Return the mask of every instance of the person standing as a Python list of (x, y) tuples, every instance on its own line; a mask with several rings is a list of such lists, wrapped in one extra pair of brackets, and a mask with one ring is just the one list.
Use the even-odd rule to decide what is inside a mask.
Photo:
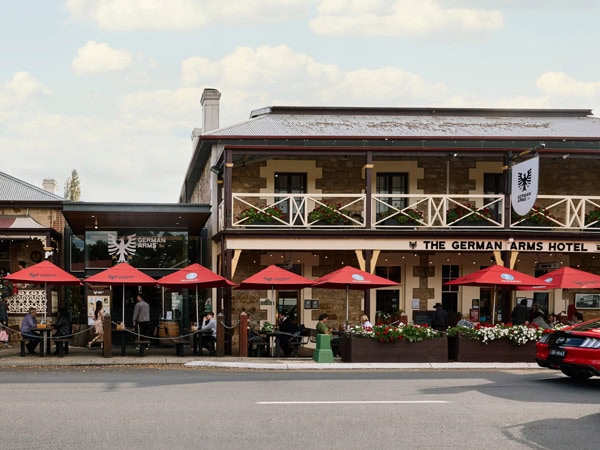
[(448, 326), (448, 313), (443, 309), (442, 304), (438, 302), (434, 305), (435, 311), (432, 317), (432, 328), (441, 331), (445, 331)]
[[(137, 294), (137, 302), (134, 308), (133, 317), (133, 322), (134, 328), (139, 326), (138, 331), (141, 339), (150, 339), (150, 309), (149, 305), (143, 298), (141, 294)], [(147, 347), (149, 348), (149, 344)]]
[(529, 308), (527, 308), (527, 299), (522, 299), (518, 305), (516, 305), (511, 314), (511, 320), (514, 325), (522, 325), (529, 320)]
[[(0, 330), (5, 330), (8, 326), (8, 308), (7, 304), (2, 295), (2, 291), (0, 289)], [(11, 348), (8, 341), (2, 341), (4, 348)], [(8, 334), (5, 335), (8, 337)]]
[[(70, 337), (72, 334), (72, 321), (70, 312), (64, 307), (59, 307), (57, 321), (54, 327), (55, 332), (54, 337), (59, 338)], [(55, 342), (56, 349), (54, 353), (56, 355), (60, 354), (59, 347), (64, 344), (61, 342)]]
[(21, 325), (21, 335), (28, 340), (26, 347), (30, 354), (36, 354), (35, 350), (40, 341), (40, 337), (38, 333), (32, 330), (37, 327), (36, 310), (35, 308), (29, 308), (29, 312), (23, 319)]

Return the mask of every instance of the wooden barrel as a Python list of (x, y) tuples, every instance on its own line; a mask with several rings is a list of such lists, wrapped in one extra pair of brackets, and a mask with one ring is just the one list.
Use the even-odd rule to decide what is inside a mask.
[(158, 336), (161, 338), (167, 338), (167, 337), (171, 338), (180, 336), (180, 330), (178, 321), (168, 320), (163, 320), (159, 322)]

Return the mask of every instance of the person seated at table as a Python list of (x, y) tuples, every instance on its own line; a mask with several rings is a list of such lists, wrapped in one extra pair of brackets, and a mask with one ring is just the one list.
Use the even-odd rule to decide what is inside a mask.
[(36, 354), (35, 350), (38, 345), (40, 341), (40, 336), (37, 332), (33, 331), (37, 326), (36, 309), (31, 306), (27, 315), (25, 315), (22, 321), (21, 326), (21, 334), (23, 338), (28, 340), (26, 347), (30, 354)]
[(290, 345), (290, 341), (294, 336), (294, 335), (299, 329), (298, 325), (295, 322), (291, 316), (287, 316), (283, 315), (279, 325), (279, 332), (282, 334), (278, 334), (276, 338), (278, 341), (280, 349), (283, 351), (283, 357), (289, 357), (293, 351), (294, 347)]
[(543, 329), (547, 329), (551, 328), (549, 324), (546, 322), (545, 317), (544, 311), (538, 309), (536, 312), (534, 317), (531, 323), (534, 324)]
[[(216, 339), (217, 331), (217, 324), (213, 312), (208, 312), (203, 319), (201, 331), (205, 331), (210, 330), (212, 334), (203, 338), (202, 342), (202, 346), (208, 350), (211, 356), (216, 353), (215, 348)], [(199, 350), (202, 351), (202, 349)]]
[[(326, 313), (322, 313), (319, 317), (316, 326), (316, 334), (331, 334), (331, 331), (327, 324), (328, 316)], [(331, 338), (331, 347), (334, 355), (339, 355), (341, 346), (341, 337)]]
[(263, 347), (268, 353), (268, 343), (267, 339), (260, 335), (254, 330), (253, 326), (249, 322), (248, 331), (248, 356), (262, 356)]
[(372, 331), (372, 324), (369, 320), (368, 316), (364, 314), (362, 315), (361, 315), (359, 319), (360, 319), (361, 325), (364, 331)]
[[(58, 316), (56, 324), (54, 326), (55, 332), (53, 336), (58, 337), (70, 336), (72, 333), (72, 322), (70, 313), (63, 307), (58, 307)], [(55, 342), (56, 348), (54, 354), (59, 354), (58, 346), (63, 344), (61, 342)]]

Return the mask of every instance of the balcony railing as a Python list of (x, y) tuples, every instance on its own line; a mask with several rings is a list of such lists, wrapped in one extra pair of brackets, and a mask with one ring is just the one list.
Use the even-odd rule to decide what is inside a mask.
[[(503, 194), (465, 195), (373, 194), (369, 206), (365, 194), (279, 194), (235, 193), (232, 197), (232, 228), (340, 228), (355, 229), (359, 228), (382, 229), (423, 229), (449, 228), (456, 229), (477, 228), (500, 229), (505, 227), (505, 203)], [(600, 197), (538, 195), (535, 209), (525, 216), (512, 215), (509, 228), (516, 229), (539, 228), (569, 230), (579, 230), (600, 227)], [(220, 230), (225, 226), (222, 203), (219, 207), (219, 220)], [(371, 209), (371, 223), (366, 222), (368, 205)]]

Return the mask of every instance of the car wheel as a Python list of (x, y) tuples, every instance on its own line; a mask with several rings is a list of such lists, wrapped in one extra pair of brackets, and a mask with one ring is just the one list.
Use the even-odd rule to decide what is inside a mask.
[(567, 368), (563, 368), (561, 369), (562, 373), (575, 380), (579, 381), (583, 381), (589, 379), (592, 375), (591, 373), (584, 371), (580, 371), (573, 369)]

